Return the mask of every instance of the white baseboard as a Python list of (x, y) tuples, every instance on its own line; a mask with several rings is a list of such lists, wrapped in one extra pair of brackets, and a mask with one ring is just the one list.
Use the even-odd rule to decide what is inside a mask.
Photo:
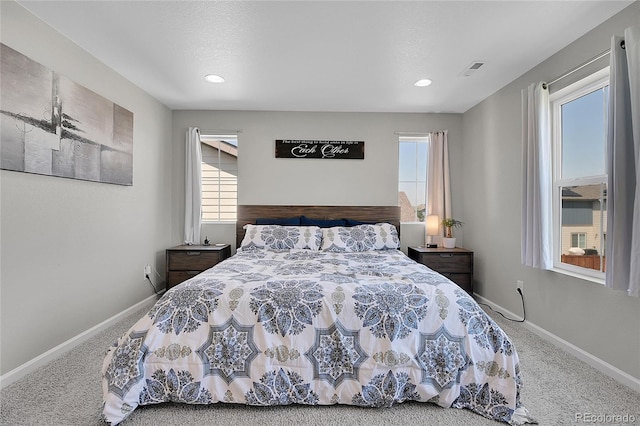
[[(568, 353), (585, 362), (599, 371), (603, 373), (635, 391), (640, 393), (640, 379), (633, 376), (627, 373), (599, 358), (572, 344), (537, 325), (527, 320), (522, 324), (525, 328)], [(474, 294), (474, 298), (480, 302), (491, 306), (494, 310), (499, 311), (512, 318), (521, 318), (521, 316), (513, 313), (481, 296)]]
[[(62, 355), (132, 313), (140, 309), (145, 305), (155, 302), (156, 295), (152, 295), (138, 303), (55, 347), (33, 359), (8, 372), (0, 377), (0, 388), (3, 388), (20, 379), (40, 367)], [(640, 393), (640, 380), (557, 336), (527, 320), (522, 325), (530, 331), (542, 338), (590, 365), (605, 374), (635, 391)], [(484, 303), (512, 318), (519, 318), (519, 316), (481, 296), (474, 294), (474, 296), (479, 302)]]
[(2, 389), (27, 375), (40, 367), (57, 358), (87, 340), (96, 335), (103, 330), (111, 326), (130, 314), (138, 310), (143, 308), (146, 303), (150, 305), (156, 301), (157, 295), (152, 295), (138, 303), (106, 320), (60, 344), (55, 347), (10, 371), (0, 377), (0, 389)]

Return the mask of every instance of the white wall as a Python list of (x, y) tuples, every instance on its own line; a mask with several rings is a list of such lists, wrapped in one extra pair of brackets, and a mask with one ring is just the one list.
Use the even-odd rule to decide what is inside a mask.
[(1, 170), (1, 186), (1, 330), (1, 375), (6, 373), (65, 341), (152, 295), (151, 287), (143, 278), (144, 264), (154, 265), (164, 275), (164, 250), (170, 243), (172, 233), (171, 208), (172, 204), (171, 111), (46, 25), (15, 2), (1, 1), (1, 42), (129, 110), (134, 114), (134, 149), (133, 186), (121, 186)]
[[(622, 35), (624, 28), (638, 23), (640, 15), (640, 2), (636, 2), (626, 9), (468, 111), (463, 115), (464, 143), (464, 189), (465, 245), (475, 251), (475, 292), (515, 313), (521, 313), (520, 300), (515, 290), (515, 280), (523, 280), (527, 320), (636, 378), (640, 378), (640, 300), (609, 290), (598, 284), (553, 272), (524, 267), (520, 263), (521, 143), (520, 90), (535, 82), (552, 80), (610, 47), (612, 34)], [(584, 71), (564, 80), (552, 89), (569, 84), (595, 68), (607, 66), (607, 59)]]
[[(178, 231), (174, 237), (176, 244), (183, 240), (183, 210), (180, 201), (184, 200), (184, 146), (186, 129), (191, 126), (207, 130), (241, 130), (238, 139), (239, 170), (238, 187), (240, 204), (347, 205), (398, 205), (398, 136), (394, 132), (424, 132), (448, 129), (453, 193), (452, 207), (461, 220), (462, 206), (462, 123), (460, 114), (275, 112), (223, 111), (174, 111), (173, 120), (175, 170), (174, 179), (174, 193), (178, 195), (174, 207), (174, 222)], [(275, 139), (365, 140), (365, 160), (275, 159)], [(213, 240), (235, 244), (235, 224), (229, 226), (219, 225), (203, 225), (202, 238), (206, 235)], [(401, 234), (402, 244), (424, 244), (424, 227), (403, 227)], [(462, 243), (463, 233), (457, 235)]]

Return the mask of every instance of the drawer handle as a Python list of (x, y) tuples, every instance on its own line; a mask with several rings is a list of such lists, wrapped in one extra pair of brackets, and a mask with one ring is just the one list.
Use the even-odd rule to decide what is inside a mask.
[(188, 256), (198, 256), (202, 253), (198, 251), (187, 251), (186, 254)]
[(187, 271), (185, 272), (189, 275), (194, 275), (194, 276), (199, 274), (202, 271)]
[(454, 257), (454, 254), (452, 253), (443, 253), (445, 254), (440, 254), (440, 257), (445, 258), (449, 258)]

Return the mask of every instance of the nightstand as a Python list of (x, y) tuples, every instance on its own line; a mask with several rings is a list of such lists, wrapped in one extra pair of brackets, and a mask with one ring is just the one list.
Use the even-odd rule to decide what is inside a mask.
[(423, 264), (445, 276), (455, 283), (471, 295), (473, 295), (473, 259), (474, 255), (472, 251), (461, 248), (454, 248), (450, 249), (440, 247), (436, 248), (416, 247), (408, 247), (408, 253), (409, 257), (419, 263)]
[(229, 244), (215, 244), (206, 246), (202, 245), (183, 245), (174, 247), (166, 250), (166, 289), (168, 290), (172, 287), (212, 267), (226, 258), (230, 257), (231, 251)]

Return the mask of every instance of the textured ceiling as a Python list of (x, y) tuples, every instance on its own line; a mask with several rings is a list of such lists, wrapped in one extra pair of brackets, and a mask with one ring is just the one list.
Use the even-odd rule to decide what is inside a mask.
[[(104, 63), (172, 109), (265, 110), (300, 111), (463, 112), (479, 102), (627, 6), (630, 1), (286, 1), (19, 1), (22, 5)], [(460, 76), (464, 69), (478, 59), (487, 63), (470, 77)], [(219, 74), (227, 80), (222, 84), (207, 83), (203, 78), (208, 73)], [(423, 89), (412, 84), (420, 78), (430, 78), (434, 84)]]

